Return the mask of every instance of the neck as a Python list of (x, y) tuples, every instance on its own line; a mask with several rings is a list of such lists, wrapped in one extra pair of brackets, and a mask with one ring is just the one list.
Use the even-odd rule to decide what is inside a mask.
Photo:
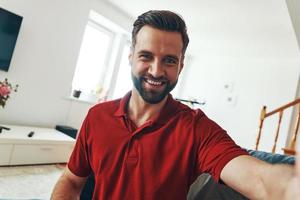
[(128, 106), (128, 110), (127, 110), (129, 118), (135, 123), (137, 127), (141, 126), (142, 125), (146, 122), (150, 120), (153, 120), (157, 118), (159, 114), (166, 102), (168, 97), (167, 96), (160, 102), (156, 104), (150, 104), (144, 101), (142, 97), (139, 95), (138, 91), (134, 88), (131, 95)]

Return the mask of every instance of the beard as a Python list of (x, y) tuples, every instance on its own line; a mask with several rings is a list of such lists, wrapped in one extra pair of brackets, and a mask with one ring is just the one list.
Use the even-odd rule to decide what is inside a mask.
[(147, 75), (147, 77), (151, 77), (151, 79), (158, 81), (159, 81), (163, 80), (165, 87), (162, 91), (148, 90), (143, 86), (143, 82), (145, 81), (144, 75), (139, 77), (135, 76), (131, 71), (131, 75), (134, 87), (136, 88), (138, 92), (145, 102), (149, 103), (150, 104), (156, 104), (160, 102), (174, 89), (176, 85), (178, 80), (175, 80), (177, 81), (173, 83), (169, 83), (171, 82), (165, 78), (154, 78), (153, 76), (149, 75)]

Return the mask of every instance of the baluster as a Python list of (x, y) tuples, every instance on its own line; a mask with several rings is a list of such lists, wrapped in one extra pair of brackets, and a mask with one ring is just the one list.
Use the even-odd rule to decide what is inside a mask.
[(261, 109), (260, 120), (259, 128), (258, 137), (257, 135), (255, 150), (258, 150), (258, 146), (260, 141), (261, 134), (264, 120), (265, 119), (266, 111), (266, 106), (263, 106), (262, 111)]
[(272, 153), (275, 153), (277, 142), (279, 134), (280, 128), (281, 123), (283, 114), (283, 110), (282, 109), (279, 113), (279, 119), (277, 128), (275, 138), (274, 144), (272, 149)]
[(300, 119), (300, 104), (298, 104), (298, 113), (296, 122), (295, 127), (295, 128), (292, 140), (291, 141), (290, 149), (294, 150), (295, 152), (296, 146), (297, 134), (298, 134)]

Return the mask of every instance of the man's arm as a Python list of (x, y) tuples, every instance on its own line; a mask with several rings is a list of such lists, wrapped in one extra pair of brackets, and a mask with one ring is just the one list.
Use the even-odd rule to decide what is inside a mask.
[(65, 171), (59, 179), (55, 186), (51, 196), (51, 200), (61, 200), (68, 199), (72, 200), (79, 199), (81, 191), (86, 181), (87, 177), (79, 177), (75, 175), (66, 167)]
[(296, 163), (295, 175), (292, 179), (287, 185), (287, 189), (285, 195), (285, 199), (299, 200), (300, 198), (300, 153), (298, 152)]
[(238, 191), (247, 197), (251, 199), (271, 199), (273, 200), (278, 199), (283, 200), (287, 192), (288, 185), (296, 175), (294, 167), (287, 165), (280, 164), (274, 165), (269, 164), (265, 162), (259, 160), (250, 156), (244, 155), (233, 159), (224, 167), (221, 173), (221, 179), (229, 186)]

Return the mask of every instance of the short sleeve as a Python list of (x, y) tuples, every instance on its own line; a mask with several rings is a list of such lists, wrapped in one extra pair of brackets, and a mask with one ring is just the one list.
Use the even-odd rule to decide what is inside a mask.
[(211, 174), (215, 181), (219, 182), (221, 172), (227, 163), (234, 158), (243, 155), (248, 155), (247, 151), (246, 151), (236, 144), (230, 137), (225, 130), (224, 130), (218, 125), (207, 117), (203, 116), (199, 121), (197, 128), (200, 133), (200, 143), (198, 146), (197, 167), (199, 173), (207, 173)]
[(81, 177), (85, 177), (89, 175), (91, 172), (91, 166), (90, 166), (88, 150), (87, 143), (87, 136), (89, 132), (89, 123), (88, 116), (87, 116), (84, 121), (80, 130), (78, 137), (77, 137), (75, 146), (69, 160), (68, 165), (69, 170), (74, 174)]

